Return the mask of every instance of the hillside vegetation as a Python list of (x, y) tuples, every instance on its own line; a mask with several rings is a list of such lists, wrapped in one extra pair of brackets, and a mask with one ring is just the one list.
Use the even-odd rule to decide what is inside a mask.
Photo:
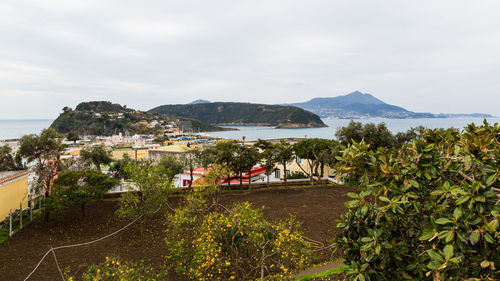
[(53, 128), (60, 133), (65, 133), (74, 132), (80, 135), (109, 135), (121, 133), (140, 134), (152, 134), (164, 131), (167, 125), (177, 126), (181, 125), (195, 131), (217, 131), (223, 129), (195, 120), (164, 115), (157, 113), (145, 112), (128, 108), (119, 104), (114, 104), (107, 101), (93, 101), (80, 103), (73, 111), (71, 108), (65, 107), (57, 119), (51, 124), (51, 128)]
[(275, 126), (279, 128), (325, 127), (326, 126), (317, 115), (302, 109), (292, 106), (266, 105), (260, 104), (242, 103), (216, 102), (214, 103), (164, 105), (152, 109), (148, 112), (165, 114), (189, 118), (192, 118), (216, 125), (252, 125)]

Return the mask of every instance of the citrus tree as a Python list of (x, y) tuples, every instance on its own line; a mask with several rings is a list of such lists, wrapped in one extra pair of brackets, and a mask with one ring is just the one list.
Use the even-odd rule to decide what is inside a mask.
[[(85, 281), (154, 281), (165, 280), (167, 276), (165, 272), (156, 273), (152, 267), (145, 265), (143, 261), (137, 262), (133, 262), (121, 261), (121, 259), (117, 257), (106, 257), (105, 261), (99, 264), (89, 266), (83, 273), (81, 280)], [(68, 281), (80, 280), (74, 276), (70, 276), (69, 271), (69, 267), (66, 270), (66, 276)]]
[(230, 208), (224, 206), (209, 199), (213, 190), (217, 190), (220, 178), (224, 177), (224, 168), (219, 167), (210, 170), (204, 182), (196, 185), (180, 207), (170, 214), (166, 241), (170, 251), (168, 258), (172, 261), (173, 267), (182, 280), (252, 280), (270, 277), (279, 280), (290, 280), (292, 270), (308, 266), (311, 256), (309, 245), (304, 240), (300, 226), (295, 220), (291, 219), (274, 225), (265, 220), (261, 210), (255, 209), (248, 203), (242, 203)]
[(500, 132), (498, 124), (492, 125), (485, 122), (482, 126), (469, 125), (461, 132), (454, 130), (426, 130), (410, 144), (404, 144), (399, 150), (380, 148), (374, 151), (364, 142), (354, 143), (346, 148), (338, 160), (347, 183), (360, 189), (360, 194), (348, 194), (354, 199), (346, 204), (349, 210), (341, 219), (338, 225), (344, 231), (336, 239), (345, 252), (345, 261), (350, 267), (348, 273), (352, 280), (495, 280), (499, 278), (500, 254), (500, 234), (498, 224), (500, 217), (499, 195), (500, 159)]

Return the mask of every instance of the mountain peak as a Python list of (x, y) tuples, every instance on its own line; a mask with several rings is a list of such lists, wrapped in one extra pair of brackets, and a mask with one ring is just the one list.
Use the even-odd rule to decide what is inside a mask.
[(358, 90), (343, 96), (314, 98), (309, 101), (301, 103), (296, 103), (292, 105), (311, 111), (323, 117), (352, 118), (379, 117), (396, 118), (434, 117), (432, 114), (425, 114), (410, 112), (403, 108), (385, 103), (368, 93), (363, 93)]
[(189, 103), (190, 104), (197, 104), (210, 103), (210, 101), (208, 100), (198, 99), (194, 101)]
[(366, 104), (384, 104), (386, 103), (376, 98), (372, 95), (368, 93), (363, 93), (359, 91), (355, 91), (351, 93), (343, 96), (339, 96), (336, 98), (342, 99), (345, 104), (351, 104), (355, 103)]

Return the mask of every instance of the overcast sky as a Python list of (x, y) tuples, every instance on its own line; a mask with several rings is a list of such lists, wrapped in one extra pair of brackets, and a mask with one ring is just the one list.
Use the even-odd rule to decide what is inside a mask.
[(369, 93), (386, 102), (419, 112), (471, 113), (478, 112), (500, 115), (500, 1), (381, 1), (283, 0), (171, 1), (41, 0), (37, 1), (1, 0), (0, 6), (0, 119), (56, 118), (64, 106), (75, 107), (80, 101), (107, 100), (143, 110), (170, 103), (187, 103), (199, 98), (214, 101), (235, 101), (273, 104), (305, 101), (315, 97), (332, 97), (358, 90)]

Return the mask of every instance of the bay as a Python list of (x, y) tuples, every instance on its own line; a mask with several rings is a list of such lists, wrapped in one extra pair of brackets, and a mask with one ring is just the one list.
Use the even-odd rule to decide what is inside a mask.
[(22, 120), (0, 120), (0, 140), (21, 138), (23, 135), (35, 133), (38, 134), (44, 129), (49, 127), (53, 121), (52, 119), (24, 119)]
[[(306, 137), (311, 138), (325, 138), (332, 139), (337, 128), (347, 125), (350, 121), (349, 119), (323, 119), (324, 123), (329, 127), (321, 128), (283, 129), (275, 129), (271, 127), (251, 126), (224, 126), (224, 127), (240, 129), (236, 131), (210, 132), (205, 134), (213, 137), (237, 139), (255, 140), (260, 139), (295, 138), (302, 138)], [(483, 118), (467, 118), (432, 118), (410, 119), (386, 119), (382, 118), (352, 119), (364, 123), (373, 123), (378, 124), (384, 122), (393, 133), (401, 132), (420, 125), (430, 128), (464, 128), (467, 124), (474, 123), (478, 125), (483, 123)], [(53, 121), (52, 119), (27, 119), (23, 120), (0, 120), (0, 140), (21, 138), (24, 134), (39, 133), (44, 129), (49, 127)], [(487, 121), (492, 124), (500, 121), (500, 118), (487, 118)]]
[[(245, 138), (250, 141), (260, 139), (297, 138), (320, 138), (333, 139), (337, 128), (348, 125), (350, 119), (327, 119), (322, 120), (329, 127), (321, 128), (282, 129), (275, 129), (271, 127), (251, 126), (223, 126), (229, 128), (235, 128), (239, 131), (208, 132), (207, 135), (220, 138), (241, 139)], [(430, 118), (408, 119), (392, 119), (378, 118), (352, 119), (363, 124), (370, 123), (385, 123), (389, 130), (394, 133), (406, 131), (412, 127), (416, 127), (421, 125), (428, 128), (463, 128), (472, 122), (478, 125), (482, 124), (484, 118), (478, 118), (459, 117), (455, 118)], [(500, 122), (500, 118), (486, 118), (490, 124)]]

